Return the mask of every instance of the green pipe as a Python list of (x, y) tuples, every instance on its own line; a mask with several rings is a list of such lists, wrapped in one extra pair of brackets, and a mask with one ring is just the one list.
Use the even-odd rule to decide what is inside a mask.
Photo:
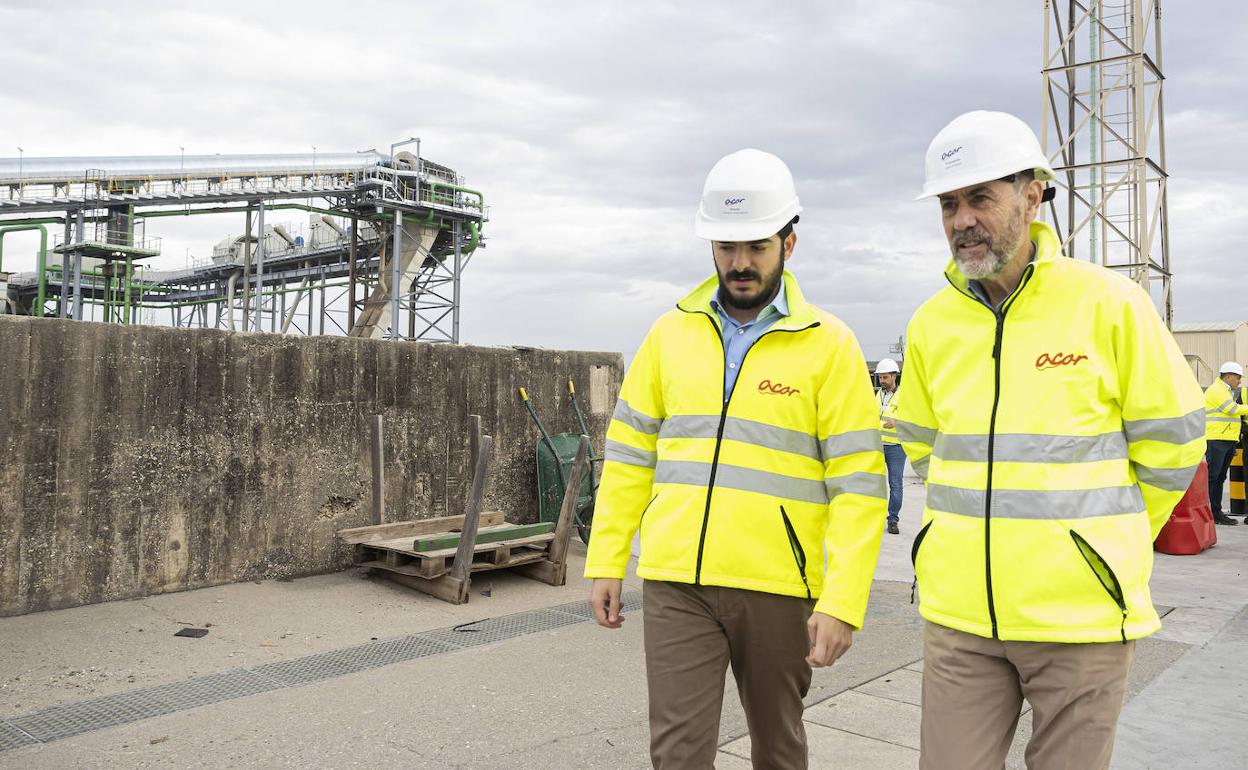
[(128, 324), (132, 324), (131, 313), (130, 290), (132, 284), (133, 276), (133, 264), (131, 259), (127, 256), (126, 263), (125, 284), (123, 287), (123, 296), (124, 308), (123, 323)]
[[(427, 183), (431, 188), (436, 189), (438, 188), (451, 190), (455, 192), (461, 192), (476, 196), (478, 200), (474, 207), (482, 211), (484, 210), (484, 195), (479, 191), (452, 184), (431, 181)], [(464, 205), (472, 205), (467, 203)]]
[(46, 283), (47, 231), (43, 224), (24, 224), (12, 226), (0, 227), (0, 269), (2, 269), (2, 261), (3, 253), (2, 249), (3, 237), (11, 232), (36, 230), (40, 231), (40, 249), (37, 263), (38, 287), (35, 313), (37, 317), (44, 317), (44, 304), (46, 297), (47, 281)]

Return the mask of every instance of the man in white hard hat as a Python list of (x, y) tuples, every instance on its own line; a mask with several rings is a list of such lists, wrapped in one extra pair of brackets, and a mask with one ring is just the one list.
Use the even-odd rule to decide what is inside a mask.
[(925, 625), (920, 768), (927, 770), (999, 770), (1005, 762), (1024, 698), (1033, 706), (1033, 727), (1025, 758), (1030, 770), (1107, 768), (1135, 641), (1161, 628), (1148, 591), (1154, 539), (1191, 482), (1204, 451), (1200, 388), (1145, 290), (1121, 274), (1064, 256), (1054, 228), (1035, 220), (1054, 174), (1031, 128), (1011, 114), (980, 111), (960, 115), (939, 132), (928, 147), (922, 198), (936, 198), (953, 257), (946, 270), (948, 285), (924, 303), (909, 322), (905, 388), (897, 416), (898, 432), (912, 464), (926, 480), (924, 523), (911, 550)]
[(1222, 509), (1224, 483), (1239, 442), (1244, 418), (1248, 413), (1244, 390), (1240, 388), (1244, 370), (1241, 365), (1233, 361), (1223, 362), (1219, 369), (1219, 378), (1205, 391), (1206, 447), (1206, 459), (1208, 464), (1209, 496), (1215, 522), (1224, 525), (1237, 525), (1237, 520), (1225, 514)]
[(901, 446), (896, 427), (896, 418), (898, 403), (897, 391), (901, 369), (895, 360), (886, 358), (878, 362), (875, 371), (880, 386), (877, 392), (877, 399), (879, 403), (881, 434), (888, 478), (889, 496), (887, 512), (887, 533), (899, 534), (899, 516), (903, 498), (902, 480), (905, 461), (905, 453)]
[(798, 241), (793, 226), (801, 210), (791, 172), (775, 155), (750, 149), (723, 157), (707, 177), (694, 231), (709, 243), (716, 272), (653, 325), (626, 374), (611, 424), (584, 576), (594, 579), (589, 600), (599, 625), (619, 629), (622, 587), (634, 534), (640, 530), (641, 552), (636, 572), (642, 578), (652, 761), (656, 768), (709, 769), (715, 763), (725, 670), (731, 665), (750, 730), (754, 768), (805, 768), (808, 764), (802, 700), (811, 683), (811, 666), (830, 666), (851, 645), (851, 632), (862, 625), (883, 526), (885, 483), (877, 414), (860, 346), (843, 322), (806, 302), (793, 275), (784, 269)]

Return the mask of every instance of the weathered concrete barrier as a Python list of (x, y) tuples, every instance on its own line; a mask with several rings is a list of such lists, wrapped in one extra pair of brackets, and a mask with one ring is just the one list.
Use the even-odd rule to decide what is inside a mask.
[(388, 521), (457, 513), (469, 488), (467, 415), (481, 414), (484, 430), (495, 437), (496, 462), (485, 507), (505, 511), (514, 523), (535, 521), (534, 430), (515, 393), (525, 385), (551, 431), (575, 432), (576, 420), (566, 399), (568, 377), (574, 379), (599, 452), (624, 367), (620, 354), (436, 345), (336, 337), (301, 337), (0, 317), (0, 616), (259, 578), (313, 574), (343, 568), (350, 556), (333, 537), (337, 529), (371, 523), (369, 418), (381, 413), (385, 420), (385, 489)]

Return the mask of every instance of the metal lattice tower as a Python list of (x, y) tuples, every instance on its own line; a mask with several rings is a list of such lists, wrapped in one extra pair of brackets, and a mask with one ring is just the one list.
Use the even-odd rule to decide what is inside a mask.
[(1171, 269), (1169, 259), (1161, 57), (1160, 0), (1044, 0), (1044, 88), (1042, 141), (1065, 192), (1050, 204), (1052, 219), (1068, 255), (1124, 272), (1151, 294), (1168, 326), (1172, 318)]

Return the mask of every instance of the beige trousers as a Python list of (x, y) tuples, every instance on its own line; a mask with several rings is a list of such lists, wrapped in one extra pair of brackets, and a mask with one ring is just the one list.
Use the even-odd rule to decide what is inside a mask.
[(1108, 768), (1135, 642), (1085, 643), (998, 642), (928, 622), (924, 634), (921, 743), (920, 770), (1001, 770), (1013, 739), (1024, 698), (1032, 705), (1032, 734), (1024, 757), (1029, 770), (1095, 770)]
[(731, 665), (751, 736), (752, 760), (754, 769), (802, 770), (808, 766), (802, 700), (810, 686), (812, 672), (805, 660), (809, 647), (806, 624), (815, 603), (810, 600), (737, 589), (691, 585), (648, 580), (643, 584), (644, 636), (648, 680), (652, 762), (656, 770), (702, 770), (714, 767), (726, 669)]

